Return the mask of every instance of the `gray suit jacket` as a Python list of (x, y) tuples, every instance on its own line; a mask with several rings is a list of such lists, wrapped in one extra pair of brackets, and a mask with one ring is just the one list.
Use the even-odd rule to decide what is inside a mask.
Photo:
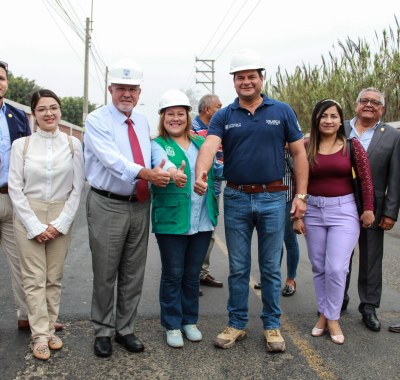
[[(375, 131), (367, 151), (371, 169), (372, 180), (374, 189), (374, 195), (375, 221), (372, 227), (373, 229), (378, 227), (382, 216), (387, 216), (397, 221), (400, 204), (400, 131), (386, 124), (380, 122)], [(350, 122), (345, 120), (344, 125), (346, 136), (349, 136), (351, 129)]]

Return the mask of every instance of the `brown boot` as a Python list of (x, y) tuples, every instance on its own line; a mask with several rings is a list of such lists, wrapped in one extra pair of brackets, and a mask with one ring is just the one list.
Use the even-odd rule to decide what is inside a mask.
[(225, 348), (223, 349), (231, 348), (235, 343), (238, 339), (238, 341), (244, 339), (246, 336), (246, 331), (244, 330), (239, 330), (232, 327), (228, 326), (222, 333), (218, 335), (216, 342), (215, 340), (215, 345), (216, 347)]

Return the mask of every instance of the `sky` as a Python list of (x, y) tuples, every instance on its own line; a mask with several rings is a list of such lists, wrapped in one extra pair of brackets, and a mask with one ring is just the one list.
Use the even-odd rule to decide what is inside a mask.
[[(400, 21), (400, 2), (396, 0), (383, 0), (371, 4), (346, 0), (325, 1), (213, 0), (146, 0), (93, 0), (93, 28), (92, 39), (104, 64), (110, 67), (121, 58), (132, 58), (143, 68), (145, 81), (137, 109), (147, 116), (153, 135), (157, 129), (159, 100), (164, 93), (172, 88), (197, 90), (200, 96), (210, 93), (202, 84), (195, 84), (195, 77), (202, 82), (205, 78), (194, 72), (195, 57), (202, 59), (215, 59), (215, 91), (225, 106), (233, 102), (236, 96), (229, 67), (233, 55), (242, 48), (255, 49), (262, 57), (266, 67), (266, 78), (274, 77), (279, 66), (290, 73), (294, 72), (296, 66), (304, 63), (314, 65), (321, 64), (321, 55), (327, 55), (335, 46), (338, 53), (338, 40), (365, 38), (373, 45), (376, 31), (380, 38), (383, 29), (396, 28), (395, 13)], [(36, 80), (37, 85), (53, 90), (58, 96), (83, 96), (84, 68), (84, 44), (77, 35), (50, 6), (56, 4), (55, 0), (15, 0), (6, 4), (7, 12), (1, 16), (2, 38), (0, 52), (0, 60), (6, 61), (14, 75)], [(90, 63), (89, 101), (100, 105), (104, 104), (105, 88), (104, 72), (97, 73), (92, 57)], [(92, 0), (59, 0), (72, 18), (75, 14), (82, 24), (90, 16)]]

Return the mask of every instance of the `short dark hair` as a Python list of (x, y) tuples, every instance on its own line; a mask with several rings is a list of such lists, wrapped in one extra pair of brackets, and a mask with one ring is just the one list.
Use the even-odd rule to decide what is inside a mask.
[(6, 74), (6, 79), (8, 79), (8, 70), (6, 65), (4, 65), (1, 61), (0, 63), (0, 67), (4, 69)]
[[(264, 71), (262, 69), (258, 69), (256, 70), (258, 73), (260, 78), (263, 77), (262, 71)], [(234, 78), (235, 80), (236, 74), (238, 72), (235, 72), (234, 74), (233, 72)]]
[(32, 95), (31, 102), (31, 109), (33, 113), (35, 109), (40, 98), (45, 97), (49, 98), (53, 98), (56, 100), (60, 107), (61, 109), (61, 102), (57, 95), (53, 92), (50, 90), (46, 89), (42, 89), (42, 90), (37, 91)]

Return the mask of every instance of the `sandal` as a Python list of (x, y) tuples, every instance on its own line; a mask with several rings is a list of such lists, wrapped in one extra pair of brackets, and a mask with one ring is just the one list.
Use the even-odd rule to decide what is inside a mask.
[(35, 344), (34, 342), (33, 354), (35, 357), (41, 360), (48, 360), (50, 357), (50, 351), (47, 342), (36, 342)]
[(54, 335), (51, 335), (50, 338), (49, 343), (48, 341), (49, 347), (50, 349), (55, 350), (61, 349), (63, 345), (61, 339)]

